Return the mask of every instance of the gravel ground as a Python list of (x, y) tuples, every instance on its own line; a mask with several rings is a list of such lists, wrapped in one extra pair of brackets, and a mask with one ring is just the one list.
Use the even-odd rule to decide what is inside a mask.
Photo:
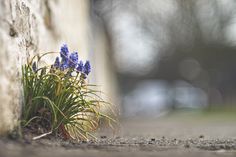
[(81, 142), (63, 141), (56, 139), (42, 139), (34, 141), (30, 140), (20, 140), (16, 141), (5, 138), (0, 139), (0, 156), (5, 157), (27, 156), (50, 157), (55, 156), (59, 157), (63, 156), (84, 156), (82, 157), (103, 156), (105, 157), (110, 156), (127, 156), (134, 155), (138, 157), (145, 156), (190, 156), (194, 157), (203, 156), (236, 156), (236, 125), (234, 118), (218, 119), (217, 118), (197, 119), (193, 116), (187, 117), (176, 116), (168, 118), (148, 119), (129, 119), (121, 120), (121, 126), (118, 132), (114, 135), (112, 135), (108, 132), (102, 131), (98, 134), (99, 138), (95, 141)]
[(11, 141), (3, 138), (0, 142), (0, 156), (4, 157), (29, 156), (41, 156), (39, 157), (55, 156), (59, 157), (64, 156), (73, 156), (77, 155), (82, 156), (127, 156), (134, 155), (139, 157), (144, 156), (167, 156), (171, 155), (178, 156), (200, 156), (198, 155), (207, 156), (236, 156), (236, 139), (220, 140), (206, 140), (201, 138), (195, 139), (182, 140), (178, 139), (167, 139), (164, 137), (160, 139), (152, 138), (141, 137), (131, 138), (126, 137), (106, 138), (103, 137), (96, 141), (82, 142), (70, 142), (53, 140), (43, 139), (36, 141)]

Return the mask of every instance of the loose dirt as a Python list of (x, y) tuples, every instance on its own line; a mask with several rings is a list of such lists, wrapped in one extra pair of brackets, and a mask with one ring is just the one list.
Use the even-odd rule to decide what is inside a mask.
[(100, 156), (108, 157), (109, 156), (124, 156), (128, 157), (132, 155), (137, 157), (150, 156), (190, 156), (194, 157), (205, 156), (236, 156), (236, 125), (235, 118), (229, 117), (224, 118), (212, 116), (197, 116), (191, 113), (192, 114), (178, 115), (160, 118), (145, 118), (125, 119), (121, 120), (121, 127), (116, 134), (112, 134), (107, 131), (101, 130), (97, 135), (98, 139), (90, 141), (65, 141), (49, 137), (33, 141), (30, 138), (18, 140), (12, 140), (8, 138), (0, 138), (0, 156), (6, 157), (27, 156), (50, 157), (55, 156), (59, 157), (70, 156), (81, 156), (85, 157)]

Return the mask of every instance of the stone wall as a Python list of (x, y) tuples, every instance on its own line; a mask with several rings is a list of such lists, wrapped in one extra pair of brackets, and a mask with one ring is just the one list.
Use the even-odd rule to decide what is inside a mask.
[[(21, 65), (25, 63), (28, 57), (30, 57), (38, 53), (50, 51), (57, 51), (62, 43), (67, 43), (72, 50), (79, 50), (80, 58), (85, 59), (89, 58), (94, 61), (94, 56), (98, 56), (100, 55), (95, 55), (91, 46), (91, 42), (90, 37), (93, 35), (90, 27), (89, 8), (89, 0), (41, 0), (2, 0), (0, 3), (0, 113), (0, 134), (3, 134), (11, 130), (16, 126), (18, 117), (19, 119), (22, 101), (21, 76)], [(97, 71), (94, 75), (99, 74), (93, 78), (94, 81), (99, 80), (99, 84), (107, 84), (103, 82), (105, 81), (108, 83), (105, 75), (100, 75)], [(100, 49), (98, 53), (105, 53), (107, 52)]]

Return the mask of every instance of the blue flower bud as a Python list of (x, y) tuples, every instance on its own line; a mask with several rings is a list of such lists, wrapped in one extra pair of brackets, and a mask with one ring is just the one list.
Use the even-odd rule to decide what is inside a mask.
[(71, 68), (75, 68), (77, 66), (78, 62), (78, 52), (74, 52), (70, 54), (69, 59), (69, 67)]
[(83, 61), (81, 60), (78, 65), (76, 69), (78, 72), (82, 72), (83, 70)]
[(68, 60), (69, 51), (67, 46), (65, 43), (61, 48), (60, 55), (62, 59), (62, 61)]
[(56, 68), (59, 68), (60, 66), (60, 62), (59, 57), (56, 57), (56, 59), (53, 66)]
[(62, 62), (60, 66), (60, 70), (64, 71), (65, 69), (69, 68), (68, 60), (66, 60)]
[(86, 61), (83, 68), (83, 74), (84, 72), (87, 76), (91, 71), (91, 66), (89, 61)]

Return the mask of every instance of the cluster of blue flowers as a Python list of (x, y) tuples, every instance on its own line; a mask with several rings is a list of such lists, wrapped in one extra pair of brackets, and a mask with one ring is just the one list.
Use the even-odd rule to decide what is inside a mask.
[(53, 66), (56, 68), (58, 68), (63, 71), (70, 68), (73, 69), (74, 69), (78, 72), (84, 73), (84, 74), (88, 75), (91, 71), (91, 66), (89, 61), (86, 61), (84, 64), (82, 60), (79, 61), (78, 52), (74, 52), (70, 53), (66, 44), (64, 44), (61, 48), (60, 52), (61, 62), (59, 57), (56, 57), (56, 59)]

